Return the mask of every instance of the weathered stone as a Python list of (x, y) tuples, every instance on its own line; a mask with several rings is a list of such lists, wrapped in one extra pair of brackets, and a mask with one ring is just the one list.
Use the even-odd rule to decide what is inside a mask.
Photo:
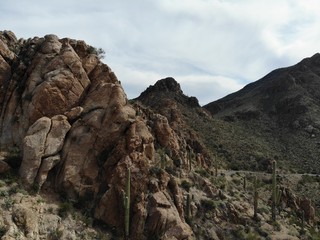
[(46, 41), (43, 43), (41, 49), (42, 53), (46, 54), (53, 53), (59, 53), (62, 45), (59, 41), (58, 37), (55, 35), (46, 35), (45, 38)]
[(67, 117), (63, 115), (57, 115), (53, 117), (52, 117), (51, 121), (52, 121), (51, 127), (46, 139), (44, 152), (43, 157), (45, 157), (57, 154), (62, 148), (64, 143), (64, 139), (71, 126), (67, 120)]
[(162, 235), (167, 236), (163, 239), (180, 239), (178, 240), (187, 239), (193, 239), (193, 234), (191, 228), (185, 223), (181, 220), (178, 212), (176, 208), (172, 205), (163, 192), (157, 192), (151, 196), (151, 209), (149, 210), (149, 214), (147, 220), (147, 227), (149, 232), (155, 235)]
[(15, 56), (15, 54), (11, 51), (9, 49), (7, 45), (1, 40), (0, 41), (0, 54), (4, 59), (13, 60)]
[(64, 113), (64, 114), (68, 119), (70, 122), (76, 120), (79, 116), (80, 118), (81, 113), (83, 112), (83, 108), (80, 106), (78, 106), (73, 108), (69, 111)]
[(59, 154), (54, 156), (50, 156), (46, 158), (42, 159), (41, 165), (38, 171), (38, 172), (37, 176), (36, 181), (39, 187), (41, 187), (46, 180), (47, 178), (47, 176), (50, 170), (59, 163), (61, 159)]
[(19, 171), (20, 175), (28, 184), (32, 184), (34, 181), (41, 163), (41, 159), (44, 153), (46, 140), (51, 127), (51, 120), (46, 117), (42, 117), (33, 124), (29, 129), (26, 136), (23, 141), (23, 157), (21, 165)]
[(25, 233), (26, 239), (37, 239), (39, 238), (38, 233), (38, 215), (36, 214), (30, 209), (26, 207), (19, 205), (15, 205), (13, 209), (13, 217), (12, 217), (14, 222), (21, 230), (21, 231)]
[(302, 211), (304, 211), (305, 216), (306, 220), (307, 221), (311, 224), (313, 224), (315, 219), (315, 210), (310, 199), (304, 198), (305, 199), (301, 199), (299, 203), (299, 206)]
[(97, 56), (93, 54), (89, 55), (87, 57), (83, 59), (83, 66), (87, 74), (90, 74), (95, 67), (96, 67), (99, 62), (98, 56)]

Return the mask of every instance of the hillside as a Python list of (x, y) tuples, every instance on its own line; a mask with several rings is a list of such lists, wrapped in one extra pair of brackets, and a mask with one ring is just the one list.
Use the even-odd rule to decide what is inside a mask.
[(229, 95), (219, 100), (208, 104), (204, 108), (211, 112), (214, 117), (231, 123), (235, 126), (245, 127), (249, 131), (251, 136), (255, 137), (260, 143), (268, 147), (270, 152), (281, 161), (284, 161), (284, 166), (298, 171), (319, 173), (319, 150), (320, 138), (319, 131), (320, 103), (319, 99), (320, 93), (320, 53), (305, 59), (293, 66), (275, 70), (259, 80), (246, 86), (241, 90), (235, 93)]
[[(136, 99), (128, 100), (120, 82), (111, 68), (100, 60), (100, 51), (80, 40), (65, 38), (61, 39), (54, 35), (19, 40), (11, 31), (2, 31), (0, 35), (0, 190), (0, 237), (5, 240), (46, 239), (129, 239), (133, 240), (156, 239), (170, 240), (215, 239), (319, 239), (318, 227), (319, 187), (319, 176), (303, 174), (289, 172), (294, 166), (285, 167), (286, 158), (275, 157), (277, 148), (265, 134), (257, 135), (257, 122), (228, 115), (217, 117), (204, 108), (200, 107), (197, 98), (184, 95), (179, 84), (172, 78), (163, 79), (147, 89)], [(270, 125), (259, 125), (261, 131)], [(273, 126), (278, 127), (280, 123), (276, 122)]]

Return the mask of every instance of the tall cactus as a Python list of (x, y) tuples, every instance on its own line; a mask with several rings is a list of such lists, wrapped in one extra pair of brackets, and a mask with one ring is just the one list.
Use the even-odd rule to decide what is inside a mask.
[(301, 212), (301, 233), (305, 233), (305, 212), (303, 209)]
[(244, 176), (243, 179), (243, 190), (246, 191), (247, 181), (246, 176)]
[(129, 233), (130, 225), (130, 199), (131, 181), (131, 171), (129, 167), (127, 171), (127, 176), (126, 187), (124, 195), (124, 205), (125, 213), (124, 220), (125, 230), (125, 239), (129, 239), (130, 231)]
[(187, 194), (186, 211), (186, 221), (189, 225), (191, 222), (191, 199), (189, 190)]
[(218, 161), (217, 155), (215, 155), (214, 163), (215, 173), (215, 177), (219, 176), (218, 175), (218, 164), (219, 166)]
[(275, 159), (272, 163), (272, 220), (275, 221), (276, 221), (276, 209), (277, 195), (277, 191), (276, 174), (276, 163)]
[(280, 214), (281, 206), (281, 202), (282, 192), (279, 186), (276, 186), (276, 195), (275, 200), (276, 200), (275, 204), (278, 209), (279, 214)]
[(253, 218), (256, 219), (257, 219), (258, 202), (259, 195), (258, 192), (258, 185), (257, 178), (255, 175), (254, 180), (254, 185), (253, 183), (254, 191), (253, 195), (254, 197), (254, 213)]

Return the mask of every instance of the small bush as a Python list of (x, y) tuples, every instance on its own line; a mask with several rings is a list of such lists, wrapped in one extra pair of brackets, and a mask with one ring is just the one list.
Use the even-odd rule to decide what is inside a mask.
[(152, 175), (157, 176), (163, 171), (162, 169), (156, 166), (154, 166), (149, 169), (149, 173)]
[(20, 166), (22, 159), (20, 149), (17, 147), (12, 147), (14, 148), (10, 148), (7, 157), (6, 155), (4, 161), (9, 164), (12, 168), (16, 169)]
[(302, 185), (309, 183), (320, 182), (320, 176), (304, 175), (302, 175), (301, 180), (300, 179), (299, 184), (303, 184)]
[(96, 48), (92, 46), (89, 46), (88, 50), (87, 50), (89, 54), (93, 54), (97, 55), (99, 59), (103, 59), (105, 56), (105, 50), (101, 48)]
[(174, 176), (177, 176), (177, 174), (173, 167), (166, 167), (165, 169), (167, 173), (168, 173)]
[(4, 226), (0, 226), (0, 238), (4, 236), (7, 231), (6, 227)]
[(192, 185), (189, 181), (183, 180), (181, 183), (181, 187), (187, 191), (189, 191), (192, 186)]
[(69, 213), (70, 213), (73, 208), (73, 207), (72, 203), (68, 202), (64, 202), (62, 203), (61, 203), (59, 207), (58, 214), (60, 217), (65, 218), (68, 214)]
[(204, 169), (198, 169), (194, 171), (199, 174), (203, 177), (205, 177), (209, 178), (210, 176), (210, 174)]
[(51, 240), (60, 240), (63, 234), (63, 232), (61, 230), (57, 229), (53, 230), (49, 233), (48, 239)]
[(211, 211), (215, 209), (216, 208), (216, 204), (213, 200), (209, 199), (202, 199), (201, 202), (201, 206), (207, 211)]
[(4, 209), (8, 210), (12, 208), (12, 207), (15, 203), (15, 201), (10, 198), (6, 199), (5, 200), (3, 206)]

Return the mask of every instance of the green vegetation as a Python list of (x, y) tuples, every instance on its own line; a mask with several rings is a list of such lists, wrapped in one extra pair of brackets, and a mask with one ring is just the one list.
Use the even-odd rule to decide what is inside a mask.
[(182, 180), (181, 185), (181, 187), (187, 191), (188, 193), (189, 191), (189, 190), (192, 186), (192, 185), (189, 181), (185, 180)]
[(62, 202), (59, 207), (58, 214), (59, 216), (63, 218), (67, 217), (67, 215), (73, 212), (74, 208), (73, 209), (73, 204), (71, 202), (67, 201), (63, 202)]
[(217, 205), (216, 206), (216, 202), (211, 199), (202, 199), (201, 201), (201, 205), (204, 209), (206, 211), (211, 211), (215, 209), (216, 209)]
[(99, 59), (103, 59), (105, 56), (105, 50), (101, 48), (96, 48), (92, 46), (89, 46), (88, 50), (87, 50), (89, 54), (93, 54), (97, 55)]
[(21, 162), (22, 158), (20, 149), (17, 147), (11, 147), (13, 148), (9, 148), (8, 151), (7, 155), (5, 157), (4, 161), (8, 163), (9, 165), (15, 169), (17, 169)]
[(0, 226), (0, 238), (4, 236), (7, 231), (6, 227), (4, 226)]
[(53, 230), (49, 233), (48, 238), (50, 240), (60, 240), (62, 236), (63, 232), (61, 230), (57, 229)]
[(191, 196), (189, 195), (191, 195), (188, 191), (187, 195), (186, 206), (186, 222), (190, 225), (192, 221), (191, 210)]

